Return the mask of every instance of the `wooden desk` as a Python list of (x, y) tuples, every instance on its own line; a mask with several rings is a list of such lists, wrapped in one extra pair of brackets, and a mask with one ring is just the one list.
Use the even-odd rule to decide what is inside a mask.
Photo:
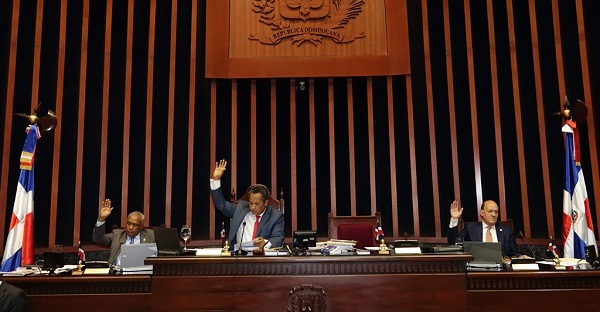
[(132, 275), (130, 276), (37, 276), (15, 277), (3, 277), (4, 281), (26, 290), (29, 304), (29, 311), (123, 311), (148, 311), (151, 307), (151, 275)]
[(300, 311), (300, 305), (310, 306), (315, 311), (487, 311), (596, 311), (600, 305), (600, 271), (479, 272), (464, 272), (464, 262), (471, 259), (471, 255), (432, 255), (428, 256), (347, 256), (203, 258), (193, 257), (147, 258), (146, 263), (154, 265), (154, 275), (108, 276), (48, 276), (4, 277), (5, 281), (26, 290), (31, 311), (105, 311), (109, 309), (117, 311), (211, 311)]
[(600, 307), (600, 271), (536, 271), (532, 272), (468, 272), (467, 277), (468, 311), (484, 311), (488, 312), (499, 311), (561, 311), (597, 311)]
[(466, 285), (464, 262), (473, 258), (469, 255), (438, 255), (434, 256), (329, 256), (196, 258), (192, 257), (148, 258), (145, 263), (154, 265), (154, 274), (152, 278), (152, 311), (212, 310), (243, 311), (300, 311), (302, 306), (308, 306), (317, 311), (440, 311), (441, 306), (447, 311), (466, 311)]

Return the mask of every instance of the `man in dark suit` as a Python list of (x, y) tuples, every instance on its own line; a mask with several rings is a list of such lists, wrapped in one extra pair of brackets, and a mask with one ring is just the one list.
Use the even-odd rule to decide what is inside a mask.
[(457, 236), (462, 237), (464, 241), (500, 242), (502, 247), (503, 256), (516, 257), (521, 257), (521, 254), (518, 252), (513, 230), (509, 227), (497, 223), (499, 212), (498, 206), (493, 200), (487, 200), (482, 205), (479, 213), (483, 222), (466, 224), (464, 228), (459, 233), (457, 229), (458, 222), (464, 209), (460, 207), (457, 201), (452, 202), (450, 211), (451, 217), (448, 234), (448, 244), (454, 244)]
[(115, 229), (110, 233), (107, 234), (105, 228), (105, 221), (111, 213), (113, 208), (110, 199), (106, 199), (102, 204), (98, 219), (93, 231), (93, 242), (98, 244), (109, 245), (111, 246), (108, 262), (110, 264), (120, 265), (120, 257), (121, 245), (128, 244), (155, 243), (154, 231), (149, 229), (144, 229), (143, 226), (145, 217), (141, 212), (135, 211), (129, 214), (127, 220), (125, 229)]
[(2, 281), (0, 281), (0, 312), (21, 312), (27, 311), (28, 303), (26, 298), (25, 291), (17, 287)]
[(248, 195), (248, 201), (240, 200), (235, 205), (225, 200), (221, 187), (220, 179), (223, 175), (227, 165), (227, 161), (221, 159), (216, 165), (211, 181), (210, 179), (212, 197), (215, 208), (231, 219), (231, 226), (229, 238), (230, 249), (233, 249), (236, 243), (253, 241), (255, 246), (261, 248), (279, 247), (283, 245), (284, 239), (284, 217), (282, 213), (268, 205), (268, 200), (270, 196), (268, 189), (261, 185), (257, 185), (251, 188)]

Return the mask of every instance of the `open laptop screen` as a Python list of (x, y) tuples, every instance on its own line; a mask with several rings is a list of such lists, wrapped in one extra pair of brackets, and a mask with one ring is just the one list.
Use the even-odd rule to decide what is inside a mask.
[(158, 255), (179, 255), (182, 249), (180, 243), (178, 233), (176, 228), (168, 228), (160, 227), (158, 228), (154, 228), (155, 239), (158, 250)]
[(470, 263), (485, 264), (502, 264), (502, 252), (501, 243), (497, 242), (481, 242), (465, 241), (463, 244), (465, 252), (469, 252), (475, 259)]
[(144, 266), (144, 261), (147, 257), (151, 257), (156, 256), (157, 252), (157, 245), (154, 243), (145, 243), (141, 244), (123, 244), (121, 247), (121, 259), (120, 268), (128, 268), (139, 267)]

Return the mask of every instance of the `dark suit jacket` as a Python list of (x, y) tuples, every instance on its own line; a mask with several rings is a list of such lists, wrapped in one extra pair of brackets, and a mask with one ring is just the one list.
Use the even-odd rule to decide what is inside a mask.
[[(110, 255), (108, 261), (109, 264), (114, 264), (115, 259), (119, 255), (122, 244), (125, 244), (127, 237), (127, 235), (124, 229), (114, 229), (111, 233), (105, 234), (105, 228), (106, 222), (102, 226), (98, 227), (94, 226), (93, 235), (93, 242), (98, 244), (109, 245), (111, 246), (110, 251)], [(140, 232), (140, 243), (155, 243), (154, 231), (149, 229), (142, 229)]]
[[(229, 241), (230, 249), (234, 249), (234, 244), (237, 243), (237, 232), (241, 225), (245, 216), (249, 211), (249, 202), (242, 200), (238, 201), (235, 205), (225, 200), (221, 188), (211, 191), (211, 193), (215, 207), (218, 210), (231, 220), (231, 226), (229, 236)], [(273, 247), (279, 247), (283, 245), (284, 239), (284, 215), (279, 211), (269, 206), (267, 206), (263, 215), (260, 220), (257, 236), (263, 237), (264, 239), (268, 239)]]
[(16, 312), (27, 311), (28, 303), (26, 297), (25, 291), (17, 287), (7, 283), (3, 281), (0, 286), (0, 312)]
[[(465, 225), (459, 234), (458, 231), (458, 227), (449, 228), (448, 235), (448, 243), (453, 245), (457, 236), (463, 237), (464, 241), (483, 241), (482, 232), (483, 234), (483, 229), (482, 222), (464, 223)], [(516, 257), (522, 255), (518, 252), (513, 230), (509, 227), (499, 223), (495, 224), (498, 241), (501, 243), (502, 247), (503, 256)]]

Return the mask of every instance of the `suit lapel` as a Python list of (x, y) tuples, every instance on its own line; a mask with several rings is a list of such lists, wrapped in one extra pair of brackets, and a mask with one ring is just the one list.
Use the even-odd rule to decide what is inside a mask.
[(482, 222), (480, 222), (476, 224), (475, 229), (475, 237), (476, 237), (475, 241), (477, 241), (482, 242), (483, 240), (482, 233), (483, 229)]
[(262, 216), (259, 221), (259, 226), (257, 232), (257, 236), (263, 237), (265, 236), (260, 234), (265, 225), (269, 220), (271, 211), (269, 206), (267, 206)]
[(119, 237), (119, 241), (121, 245), (126, 243), (127, 234), (126, 233), (123, 229)]
[(249, 211), (247, 204), (243, 205), (241, 209), (239, 209), (240, 213), (233, 216), (232, 222), (230, 230), (232, 236), (231, 238), (233, 243), (241, 243), (237, 241), (237, 237), (239, 230), (239, 228), (243, 222), (246, 215)]
[(148, 233), (143, 228), (140, 232), (140, 243), (147, 243), (147, 239)]
[(496, 228), (496, 233), (498, 241), (499, 242), (503, 242), (504, 240), (504, 234), (503, 227), (501, 227), (497, 222), (495, 226)]
[(5, 296), (6, 296), (6, 293), (7, 289), (3, 281), (0, 285), (0, 302), (2, 302), (3, 301)]

